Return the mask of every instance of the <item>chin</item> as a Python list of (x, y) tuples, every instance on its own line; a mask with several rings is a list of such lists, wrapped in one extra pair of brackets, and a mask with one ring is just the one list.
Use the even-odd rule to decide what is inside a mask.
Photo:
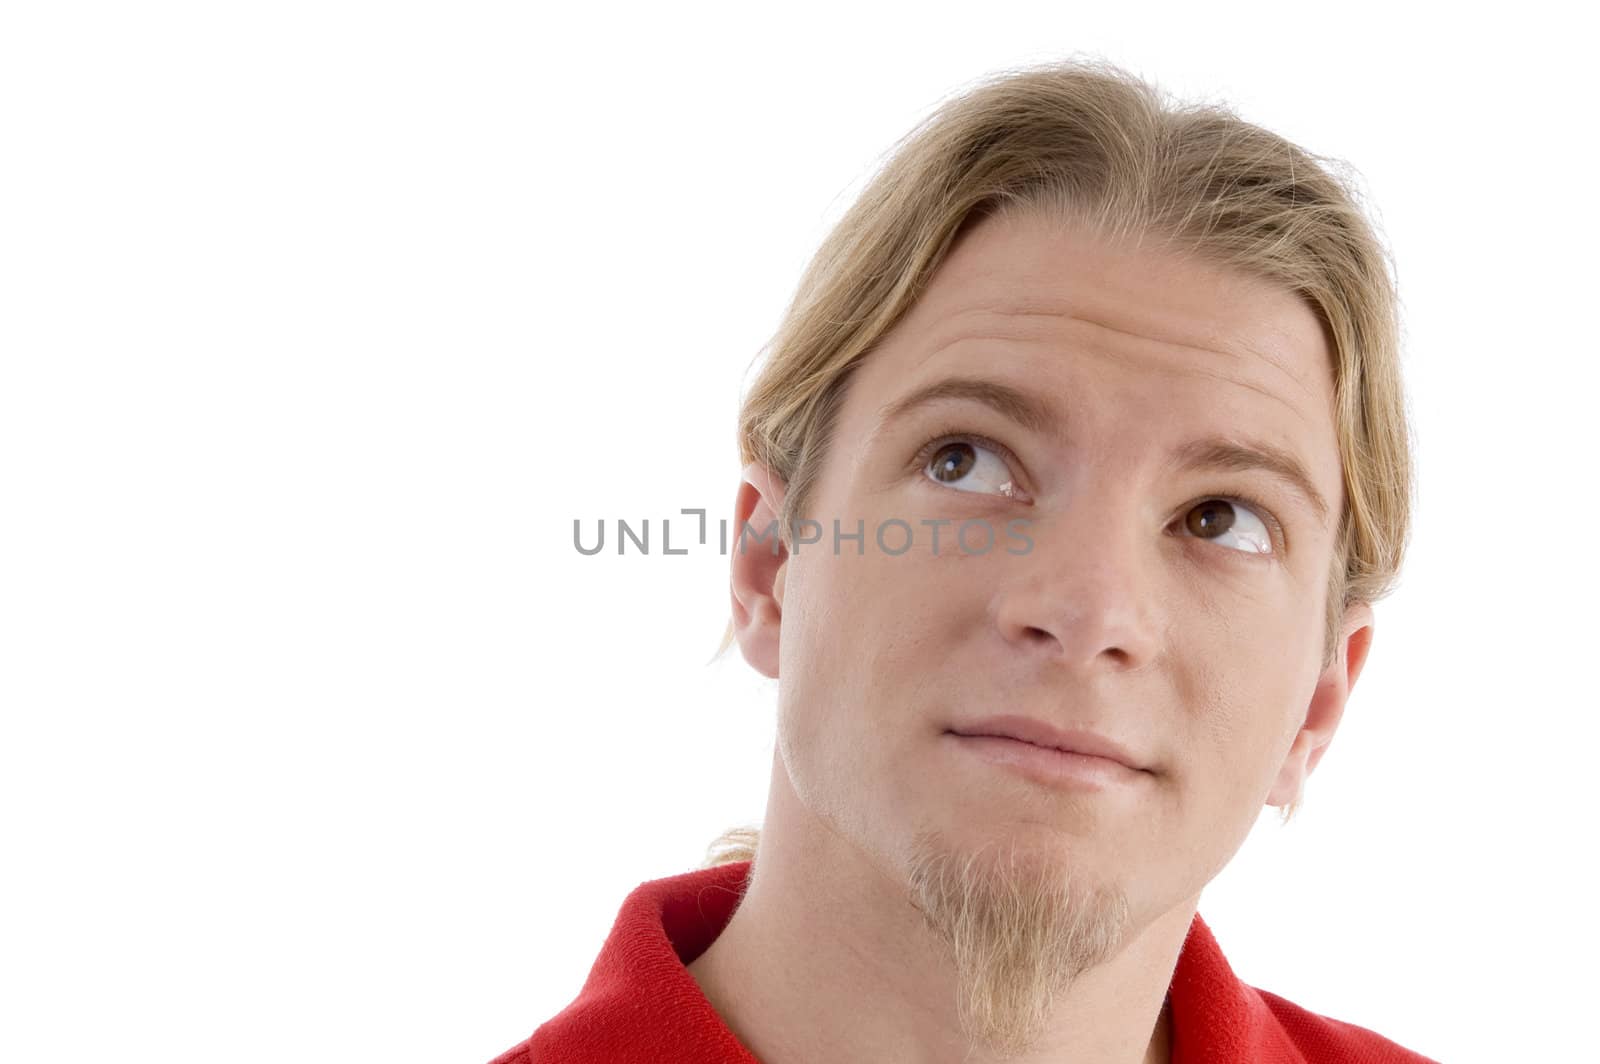
[(919, 838), (918, 846), (940, 850), (952, 858), (957, 857), (994, 872), (1008, 867), (1014, 872), (1040, 872), (1066, 869), (1080, 863), (1082, 856), (1081, 849), (1075, 850), (1073, 837), (1058, 826), (1037, 821), (1002, 822), (993, 821), (985, 823), (965, 823), (946, 830), (926, 832)]

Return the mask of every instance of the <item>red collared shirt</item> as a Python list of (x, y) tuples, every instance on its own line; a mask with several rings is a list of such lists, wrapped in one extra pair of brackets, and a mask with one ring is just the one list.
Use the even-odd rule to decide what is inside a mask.
[[(760, 1064), (729, 1030), (686, 968), (722, 932), (742, 894), (750, 866), (746, 860), (643, 883), (628, 896), (578, 998), (521, 1043), (489, 1064)], [(1437, 1064), (1368, 1030), (1307, 1011), (1274, 994), (1245, 985), (1235, 976), (1205, 923), (1195, 914), (1169, 986), (1174, 1064)]]

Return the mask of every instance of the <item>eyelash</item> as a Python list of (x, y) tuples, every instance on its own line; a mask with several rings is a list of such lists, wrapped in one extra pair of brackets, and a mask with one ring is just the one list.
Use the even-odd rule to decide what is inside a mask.
[[(937, 434), (921, 447), (911, 461), (911, 467), (918, 472), (924, 471), (931, 458), (944, 446), (951, 443), (962, 442), (984, 447), (994, 451), (1014, 467), (1021, 464), (1012, 451), (997, 441), (985, 436), (954, 428), (950, 428)], [(1267, 527), (1276, 552), (1285, 549), (1288, 541), (1285, 530), (1270, 508), (1253, 496), (1242, 493), (1217, 493), (1201, 496), (1191, 503), (1191, 507), (1207, 501), (1217, 500), (1244, 506), (1259, 516)]]

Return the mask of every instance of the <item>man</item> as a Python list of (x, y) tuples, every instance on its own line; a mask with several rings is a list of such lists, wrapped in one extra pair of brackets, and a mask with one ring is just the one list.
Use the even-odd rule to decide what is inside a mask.
[(902, 147), (819, 251), (740, 417), (745, 461), (734, 527), (782, 532), (768, 541), (745, 536), (731, 558), (732, 634), (749, 664), (779, 682), (779, 723), (765, 828), (733, 861), (642, 886), (630, 896), (579, 1000), (498, 1061), (988, 1062), (1423, 1061), (1426, 1057), (1238, 982), (1196, 910), (1201, 892), (1241, 846), (1263, 804), (1290, 808), (1331, 742), (1373, 640), (1373, 604), (1397, 573), (1407, 529), (1411, 469), (1397, 365), (1394, 301), (1380, 247), (1345, 189), (1295, 146), (1217, 109), (1170, 110), (1150, 87), (1111, 68), (1077, 62), (1006, 74), (947, 105)]

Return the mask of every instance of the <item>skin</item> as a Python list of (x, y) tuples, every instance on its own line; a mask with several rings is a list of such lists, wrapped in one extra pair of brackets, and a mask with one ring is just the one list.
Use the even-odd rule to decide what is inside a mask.
[[(986, 218), (961, 239), (907, 315), (855, 371), (807, 516), (848, 531), (865, 521), (866, 543), (733, 551), (731, 592), (737, 638), (746, 661), (779, 683), (778, 736), (761, 848), (745, 898), (724, 932), (688, 969), (735, 1033), (767, 1064), (815, 1061), (1168, 1061), (1172, 1034), (1163, 999), (1202, 890), (1237, 852), (1264, 806), (1288, 803), (1329, 745), (1371, 644), (1372, 611), (1360, 603), (1345, 611), (1335, 660), (1322, 663), (1325, 588), (1343, 496), (1328, 343), (1314, 313), (1292, 292), (1157, 246), (1110, 243), (1068, 223), (1025, 214)], [(1131, 749), (1148, 771), (1097, 791), (1047, 785), (981, 758), (949, 729), (1002, 712), (1107, 734)], [(1171, 449), (1212, 434), (1267, 442), (1296, 457), (1331, 511), (1325, 516), (1266, 470), (1175, 469)], [(958, 375), (1011, 384), (1050, 405), (1060, 420), (1031, 428), (972, 398), (945, 399), (883, 424), (882, 411), (926, 384)], [(762, 529), (776, 516), (786, 485), (755, 464), (742, 477), (734, 518)], [(1257, 499), (1221, 534), (1194, 520), (1198, 504), (1240, 495)], [(997, 529), (997, 547), (983, 554), (953, 548), (955, 525), (981, 518)], [(878, 548), (872, 530), (893, 517), (913, 526), (913, 547), (898, 556)], [(956, 480), (939, 481), (916, 456), (940, 441), (956, 444)], [(1029, 551), (1005, 534), (1011, 518), (1028, 519)], [(922, 520), (948, 519), (937, 553)], [(1245, 549), (1265, 531), (1270, 554)]]

